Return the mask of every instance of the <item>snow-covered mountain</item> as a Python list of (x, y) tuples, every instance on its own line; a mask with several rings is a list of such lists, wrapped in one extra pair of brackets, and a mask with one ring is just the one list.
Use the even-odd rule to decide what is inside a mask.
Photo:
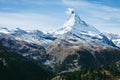
[(112, 39), (112, 41), (116, 46), (120, 47), (120, 35), (118, 34), (108, 33), (104, 33), (111, 41)]
[(9, 35), (13, 36), (16, 40), (25, 41), (29, 43), (33, 43), (41, 45), (45, 47), (46, 47), (52, 42), (57, 38), (55, 36), (54, 38), (51, 34), (47, 33), (43, 33), (42, 31), (38, 30), (30, 30), (26, 31), (22, 29), (18, 28), (14, 29), (10, 29), (2, 27), (0, 29), (0, 33), (8, 34)]
[(26, 41), (30, 43), (33, 43), (41, 45), (45, 47), (47, 46), (56, 39), (56, 38), (49, 34), (45, 34), (41, 31), (37, 30), (34, 30), (30, 31), (25, 32), (27, 33), (23, 32), (22, 34), (15, 34), (17, 33), (11, 34), (15, 36), (13, 37), (18, 40), (21, 40)]
[(103, 44), (111, 45), (112, 46), (116, 46), (111, 42), (113, 41), (111, 41), (102, 33), (94, 27), (88, 24), (84, 21), (81, 19), (80, 18), (78, 14), (73, 10), (75, 9), (68, 9), (68, 11), (67, 11), (69, 14), (70, 15), (69, 18), (63, 26), (62, 28), (54, 32), (54, 35), (63, 37), (64, 38), (68, 38), (66, 39), (70, 38), (68, 39), (72, 41), (69, 42), (78, 41), (93, 42)]
[(10, 30), (4, 27), (0, 27), (0, 33), (2, 33), (9, 34), (10, 32)]
[(82, 34), (79, 32), (89, 32), (90, 34), (94, 33), (95, 35), (96, 33), (99, 34), (101, 33), (94, 27), (89, 25), (82, 20), (80, 18), (74, 11), (73, 9), (68, 9), (68, 12), (70, 16), (66, 23), (62, 26), (64, 27), (54, 33), (57, 34), (64, 34), (70, 31), (70, 32), (74, 34), (78, 35)]

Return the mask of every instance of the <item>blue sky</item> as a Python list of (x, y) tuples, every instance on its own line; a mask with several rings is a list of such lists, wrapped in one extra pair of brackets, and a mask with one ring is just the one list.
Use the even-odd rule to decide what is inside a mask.
[(119, 33), (120, 35), (120, 0), (0, 0), (0, 26), (13, 28), (18, 27), (25, 29), (35, 29), (46, 30), (59, 29), (64, 23), (68, 18), (68, 15), (64, 12), (68, 9), (66, 8), (74, 8), (81, 18), (81, 19), (94, 26), (101, 31), (104, 32)]

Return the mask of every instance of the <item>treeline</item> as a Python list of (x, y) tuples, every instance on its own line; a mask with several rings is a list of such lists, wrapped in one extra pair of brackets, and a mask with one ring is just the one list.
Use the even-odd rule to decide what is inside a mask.
[(41, 65), (36, 64), (34, 61), (30, 60), (29, 60), (18, 54), (10, 51), (10, 50), (4, 47), (0, 46), (0, 80), (50, 80), (53, 75), (54, 74), (46, 69)]
[(113, 66), (108, 66), (110, 67), (103, 68), (89, 69), (82, 69), (78, 71), (71, 72), (67, 72), (59, 75), (52, 79), (55, 80), (119, 80), (120, 78), (120, 72), (117, 67)]

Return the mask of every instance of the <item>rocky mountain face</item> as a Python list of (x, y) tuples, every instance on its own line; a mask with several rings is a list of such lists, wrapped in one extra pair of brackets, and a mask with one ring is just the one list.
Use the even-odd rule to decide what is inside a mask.
[(111, 41), (112, 39), (112, 41), (116, 46), (120, 47), (120, 35), (118, 34), (108, 33), (104, 33)]
[(62, 39), (58, 40), (57, 40), (47, 48), (47, 53), (52, 56), (51, 59), (52, 62), (55, 62), (50, 64), (54, 64), (51, 66), (56, 66), (57, 63), (57, 70), (58, 68), (59, 66), (60, 71), (62, 71), (72, 69), (89, 68), (91, 67), (92, 68), (99, 66), (107, 66), (113, 64), (115, 64), (120, 61), (120, 50), (117, 49), (111, 46), (104, 44), (100, 44), (96, 42), (90, 43), (82, 41), (82, 42), (79, 41), (75, 43), (71, 43), (65, 40)]
[(40, 62), (45, 62), (46, 58), (46, 54), (47, 56), (45, 48), (40, 45), (35, 44), (31, 43), (28, 43), (24, 41), (20, 41), (13, 38), (15, 37), (5, 34), (0, 34), (0, 45), (1, 45), (8, 48), (12, 51), (17, 52), (19, 54), (23, 55), (25, 57), (36, 60)]
[(9, 35), (11, 35), (16, 39), (21, 41), (25, 41), (29, 43), (33, 43), (41, 45), (45, 47), (45, 48), (57, 38), (52, 36), (53, 35), (46, 33), (45, 35), (43, 32), (39, 30), (28, 31), (24, 31), (16, 30), (17, 31), (13, 31), (15, 32)]

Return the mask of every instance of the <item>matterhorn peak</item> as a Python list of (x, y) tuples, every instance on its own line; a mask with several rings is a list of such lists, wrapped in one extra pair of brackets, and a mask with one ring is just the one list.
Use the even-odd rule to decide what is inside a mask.
[(56, 35), (60, 34), (64, 34), (68, 32), (70, 32), (74, 34), (80, 34), (80, 32), (88, 32), (92, 33), (90, 32), (95, 33), (99, 33), (97, 34), (101, 33), (94, 27), (89, 25), (84, 21), (81, 19), (80, 19), (79, 15), (75, 12), (73, 8), (68, 8), (66, 12), (68, 15), (69, 13), (69, 17), (67, 21), (66, 21), (61, 29), (55, 32), (55, 34), (58, 34)]
[(63, 28), (70, 28), (71, 27), (72, 28), (75, 23), (80, 23), (81, 21), (80, 17), (76, 14), (73, 8), (68, 8), (66, 12), (68, 15), (69, 13), (69, 18), (63, 26)]
[(73, 8), (68, 8), (66, 12), (66, 13), (70, 15), (75, 13)]

